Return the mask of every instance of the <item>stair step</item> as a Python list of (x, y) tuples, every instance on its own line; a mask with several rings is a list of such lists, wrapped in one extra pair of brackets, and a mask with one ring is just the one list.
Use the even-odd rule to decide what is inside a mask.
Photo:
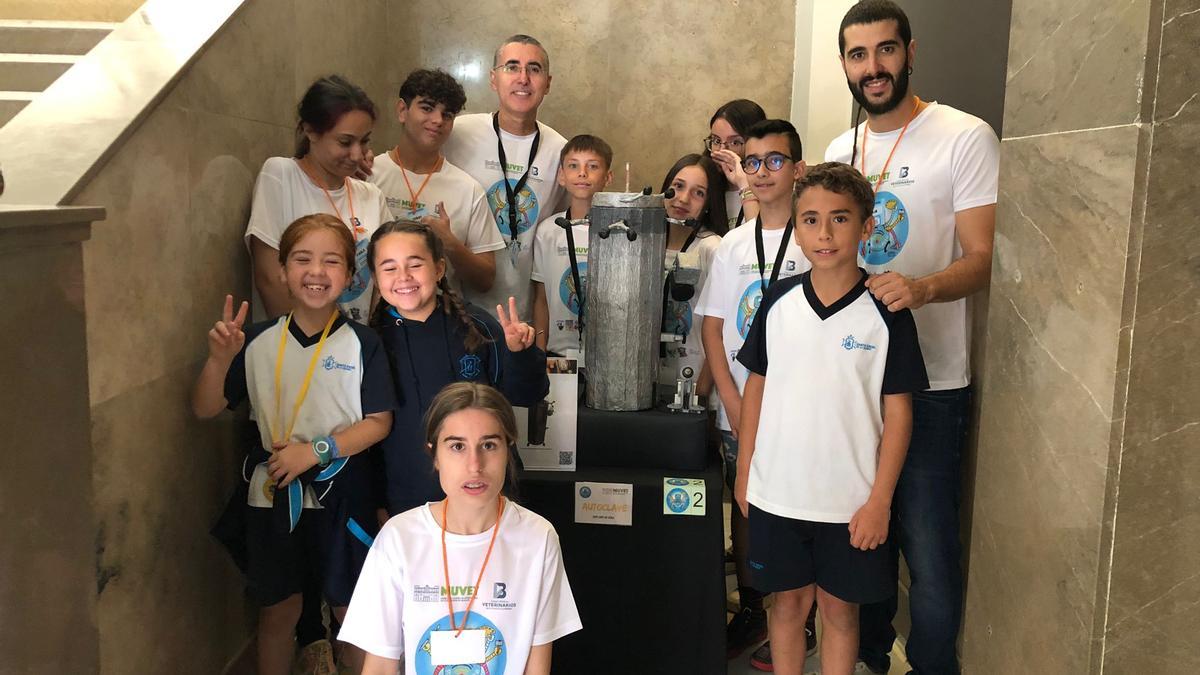
[(86, 53), (120, 24), (115, 23), (99, 22), (11, 20), (0, 20), (0, 43), (4, 51), (28, 54), (60, 54), (81, 55)]
[(55, 55), (0, 53), (0, 90), (23, 91), (43, 91), (55, 80), (68, 70), (81, 57), (72, 55)]
[(9, 121), (38, 95), (38, 92), (16, 91), (0, 91), (0, 128)]

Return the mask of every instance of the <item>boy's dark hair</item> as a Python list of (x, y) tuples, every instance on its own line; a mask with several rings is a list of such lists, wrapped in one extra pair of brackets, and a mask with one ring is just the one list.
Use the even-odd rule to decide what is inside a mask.
[(447, 112), (456, 115), (463, 109), (466, 101), (466, 94), (460, 83), (448, 73), (442, 70), (418, 69), (409, 74), (399, 89), (399, 98), (409, 105), (419, 96), (425, 97), (435, 104), (443, 104)]
[(547, 74), (550, 70), (550, 62), (548, 52), (544, 46), (535, 38), (531, 36), (523, 34), (514, 34), (502, 41), (494, 53), (493, 69), (501, 65), (499, 62), (500, 53), (505, 45), (516, 43), (519, 44), (533, 45), (541, 49), (546, 58), (546, 62), (543, 65)]
[(572, 152), (592, 152), (604, 160), (606, 170), (610, 170), (612, 165), (613, 151), (607, 142), (597, 136), (586, 134), (581, 134), (575, 136), (568, 141), (561, 150), (559, 159), (560, 165), (564, 162), (567, 155)]
[(796, 184), (793, 194), (793, 207), (805, 190), (811, 187), (820, 187), (828, 191), (849, 197), (859, 209), (861, 217), (864, 222), (872, 215), (875, 199), (871, 185), (858, 170), (846, 164), (838, 162), (826, 162), (808, 168), (807, 172)]
[(755, 124), (767, 119), (766, 114), (762, 107), (754, 101), (746, 99), (736, 99), (728, 102), (719, 107), (710, 119), (710, 128), (719, 118), (727, 121), (736, 133), (744, 136), (748, 129)]
[(794, 162), (800, 162), (803, 158), (803, 151), (800, 137), (794, 126), (786, 120), (780, 119), (767, 119), (752, 125), (746, 132), (746, 141), (753, 138), (761, 139), (769, 135), (781, 134), (787, 137), (791, 158)]
[(905, 12), (893, 0), (862, 0), (850, 8), (845, 15), (840, 25), (838, 34), (839, 54), (845, 54), (845, 29), (850, 26), (873, 23), (890, 20), (896, 21), (901, 39), (905, 48), (911, 43), (912, 35), (909, 20)]

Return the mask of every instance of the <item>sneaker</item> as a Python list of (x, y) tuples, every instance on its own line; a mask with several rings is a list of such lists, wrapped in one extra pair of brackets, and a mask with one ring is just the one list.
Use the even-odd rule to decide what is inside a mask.
[(304, 675), (339, 675), (334, 659), (332, 644), (327, 640), (318, 640), (306, 646), (302, 649), (296, 662), (295, 672)]
[(754, 651), (750, 658), (750, 664), (754, 669), (765, 672), (774, 672), (771, 656), (770, 647), (770, 641), (763, 643), (758, 649)]
[(881, 671), (875, 670), (862, 661), (857, 661), (853, 673), (856, 675), (885, 675), (886, 671)]
[(767, 638), (767, 619), (764, 611), (756, 611), (750, 608), (742, 608), (727, 625), (726, 637), (727, 649), (727, 659), (733, 659), (739, 656), (749, 647)]

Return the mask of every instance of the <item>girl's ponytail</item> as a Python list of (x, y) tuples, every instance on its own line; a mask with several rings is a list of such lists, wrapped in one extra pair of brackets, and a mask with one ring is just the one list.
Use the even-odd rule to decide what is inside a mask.
[(469, 352), (474, 352), (489, 340), (481, 333), (476, 324), (466, 310), (465, 305), (458, 295), (450, 286), (445, 276), (438, 281), (438, 286), (442, 293), (443, 299), (443, 310), (448, 315), (453, 314), (462, 325), (466, 333), (464, 341), (465, 346)]

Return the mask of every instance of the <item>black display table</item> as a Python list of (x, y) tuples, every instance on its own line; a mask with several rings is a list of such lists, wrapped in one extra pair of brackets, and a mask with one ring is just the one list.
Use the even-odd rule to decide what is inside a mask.
[[(665, 468), (604, 468), (584, 465), (575, 472), (524, 471), (520, 480), (520, 502), (552, 522), (560, 537), (565, 565), (584, 629), (554, 643), (553, 668), (554, 674), (591, 675), (682, 673), (725, 674), (725, 591), (723, 565), (722, 473), (719, 459), (712, 455), (700, 471)], [(618, 440), (630, 457), (661, 457), (673, 454), (657, 452), (669, 437), (661, 431), (664, 425), (678, 438), (680, 429), (690, 429), (681, 435), (700, 445), (693, 451), (703, 457), (704, 417), (647, 413), (598, 413), (606, 428), (604, 435)], [(632, 526), (574, 523), (576, 481), (633, 484)], [(704, 479), (707, 505), (705, 516), (664, 515), (663, 478)], [(584, 427), (591, 410), (580, 408), (580, 464), (584, 464)]]

